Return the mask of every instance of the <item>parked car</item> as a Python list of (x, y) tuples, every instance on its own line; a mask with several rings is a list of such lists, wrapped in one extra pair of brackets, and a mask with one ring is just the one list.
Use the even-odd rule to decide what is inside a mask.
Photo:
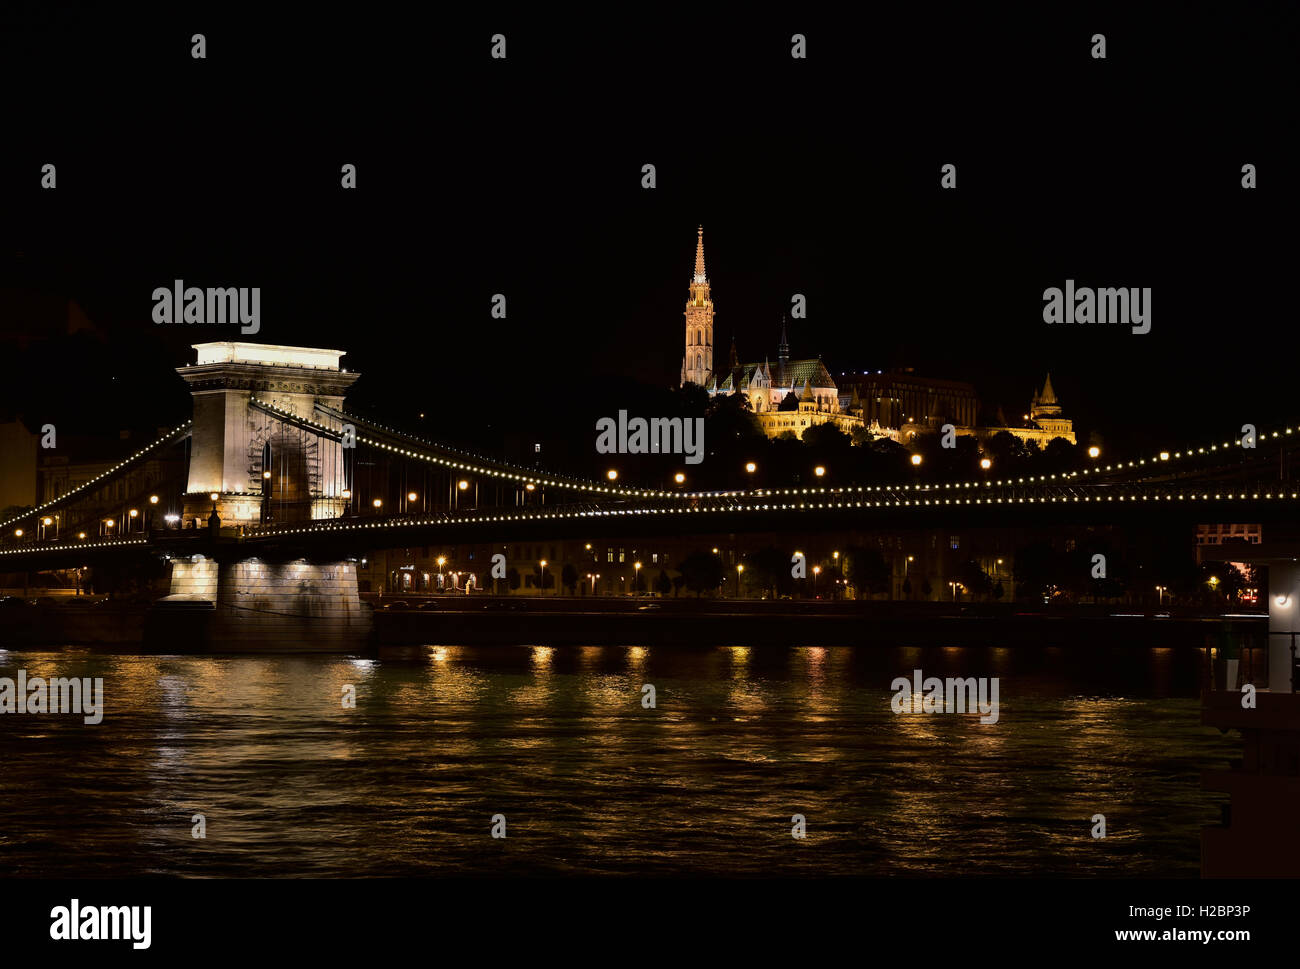
[(410, 604), (403, 600), (394, 600), (385, 603), (382, 607), (384, 610), (397, 611), (410, 610)]

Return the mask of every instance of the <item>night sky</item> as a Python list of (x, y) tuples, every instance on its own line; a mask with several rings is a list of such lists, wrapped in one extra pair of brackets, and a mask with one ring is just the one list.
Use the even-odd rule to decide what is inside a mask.
[[(1293, 147), (1297, 14), (1275, 5), (1238, 11), (1196, 4), (1142, 23), (1127, 14), (928, 14), (914, 21), (844, 23), (789, 15), (712, 21), (686, 9), (635, 8), (600, 20), (532, 17), (412, 21), (409, 14), (327, 16), (284, 24), (214, 12), (119, 20), (101, 10), (5, 12), (0, 73), (12, 100), (0, 143), (0, 355), (10, 360), (0, 411), (39, 423), (52, 411), (91, 430), (162, 425), (188, 416), (187, 390), (170, 369), (192, 359), (191, 343), (240, 337), (236, 328), (153, 325), (151, 291), (158, 285), (261, 286), (263, 322), (257, 341), (338, 348), (362, 375), (355, 402), (393, 415), (427, 411), (426, 431), (493, 447), (508, 430), (574, 438), (593, 434), (587, 419), (635, 402), (638, 388), (677, 385), (696, 226), (703, 223), (715, 315), (715, 363), (723, 364), (733, 334), (743, 359), (775, 358), (780, 321), (796, 291), (808, 297), (809, 319), (790, 324), (793, 356), (822, 355), (833, 372), (910, 366), (925, 375), (975, 381), (982, 399), (1017, 416), (1048, 370), (1075, 428), (1121, 446), (1185, 446), (1292, 419), (1294, 235), (1300, 156)], [(1080, 285), (1152, 287), (1153, 332), (1042, 323), (1042, 291), (1070, 277)], [(90, 350), (39, 341), (60, 323), (71, 298), (105, 339)], [(958, 191), (939, 190), (939, 167), (958, 165)], [(807, 33), (809, 60), (790, 59), (789, 36)], [(342, 163), (358, 165), (358, 191), (338, 188)], [(58, 164), (58, 189), (39, 189), (40, 165)], [(208, 59), (191, 60), (189, 35), (207, 33)], [(488, 58), (491, 34), (507, 34), (507, 61)], [(1243, 163), (1258, 166), (1259, 189), (1240, 188)], [(1108, 59), (1092, 60), (1090, 36), (1106, 33)], [(505, 293), (509, 318), (490, 319), (490, 298)], [(658, 188), (641, 189), (640, 166), (656, 164)]]

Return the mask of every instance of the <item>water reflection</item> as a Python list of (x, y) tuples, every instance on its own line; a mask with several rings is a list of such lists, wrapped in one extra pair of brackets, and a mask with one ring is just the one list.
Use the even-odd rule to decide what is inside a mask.
[[(85, 651), (0, 653), (0, 675), (104, 676), (106, 718), (98, 728), (64, 716), (0, 715), (5, 801), (0, 811), (0, 867), (23, 875), (403, 875), (473, 873), (963, 874), (1196, 875), (1200, 826), (1217, 821), (1221, 797), (1200, 791), (1199, 774), (1238, 754), (1235, 741), (1199, 724), (1199, 651), (1116, 646), (1091, 651), (930, 648), (859, 651), (808, 646), (794, 650), (428, 646), (397, 658), (120, 656)], [(918, 668), (928, 676), (998, 676), (1001, 682), (999, 723), (980, 724), (978, 714), (893, 714), (891, 681)], [(499, 811), (510, 819), (509, 849), (488, 850), (488, 818)], [(1090, 817), (1105, 812), (1111, 835), (1100, 845), (1090, 838)], [(808, 817), (808, 841), (795, 843), (788, 830), (794, 812)], [(195, 812), (208, 818), (207, 840), (189, 836)], [(643, 684), (655, 685), (656, 706), (642, 706)], [(346, 686), (356, 689), (355, 709), (341, 703)]]

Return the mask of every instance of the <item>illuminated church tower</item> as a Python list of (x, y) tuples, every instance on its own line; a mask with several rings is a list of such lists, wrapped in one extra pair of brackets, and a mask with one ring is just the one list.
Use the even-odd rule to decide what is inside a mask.
[(694, 274), (690, 287), (690, 296), (685, 307), (685, 354), (682, 369), (681, 381), (684, 386), (689, 381), (703, 386), (713, 368), (713, 306), (710, 296), (710, 287), (706, 276), (701, 225), (698, 231), (697, 245)]

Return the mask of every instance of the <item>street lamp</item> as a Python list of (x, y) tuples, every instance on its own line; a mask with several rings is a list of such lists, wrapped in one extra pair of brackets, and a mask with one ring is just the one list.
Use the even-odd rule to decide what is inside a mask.
[(418, 497), (417, 493), (411, 490), (407, 495), (408, 502), (413, 503), (417, 501)]
[(822, 477), (825, 475), (826, 471), (825, 467), (819, 465), (814, 468), (814, 475), (817, 477)]
[(674, 476), (674, 481), (679, 485), (684, 483), (686, 479), (684, 473), (678, 471)]
[(816, 589), (817, 577), (819, 576), (821, 569), (820, 565), (816, 565), (813, 567), (814, 579), (814, 596), (816, 596)]
[(639, 573), (642, 567), (642, 563), (638, 561), (634, 563), (634, 592), (638, 593), (640, 592), (639, 577)]
[(743, 563), (737, 563), (737, 574), (738, 578), (737, 585), (737, 592), (736, 599), (740, 598), (741, 590), (741, 578), (744, 571), (744, 567)]
[(910, 459), (912, 465), (919, 467), (922, 463), (922, 456), (919, 454), (913, 454)]
[(1163, 592), (1166, 591), (1166, 587), (1162, 585), (1158, 585), (1154, 588), (1156, 588), (1158, 595), (1158, 606), (1162, 605), (1163, 599)]
[(992, 467), (992, 463), (991, 458), (985, 457), (980, 460), (980, 467), (984, 470), (988, 470)]
[(606, 474), (608, 480), (612, 482), (617, 480), (618, 476), (617, 470), (613, 469), (609, 469)]
[(746, 472), (753, 474), (756, 470), (756, 463), (751, 461), (746, 463), (745, 468)]
[(372, 503), (373, 507), (377, 510), (381, 509), (383, 504), (382, 499), (375, 498)]
[(1088, 452), (1089, 457), (1093, 459), (1097, 459), (1101, 453), (1099, 447), (1094, 445), (1089, 447)]
[(540, 562), (540, 569), (541, 567), (539, 589), (541, 594), (544, 594), (544, 582), (545, 568), (547, 564), (547, 560), (543, 559)]

